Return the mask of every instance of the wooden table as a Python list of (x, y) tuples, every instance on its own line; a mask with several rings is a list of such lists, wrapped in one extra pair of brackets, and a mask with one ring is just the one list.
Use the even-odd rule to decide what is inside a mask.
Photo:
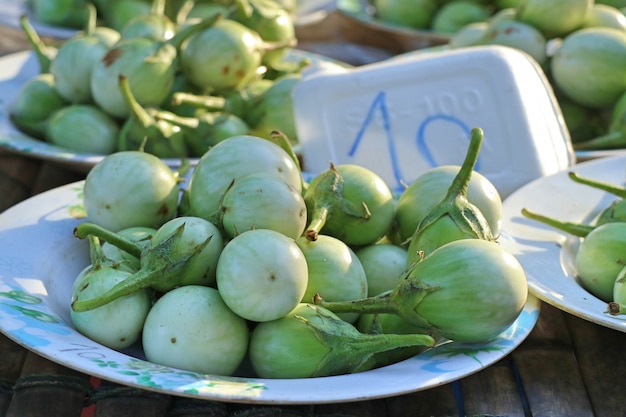
[[(276, 407), (220, 403), (180, 398), (112, 384), (66, 368), (28, 351), (0, 334), (0, 416), (22, 417), (33, 416), (113, 416), (117, 417), (204, 416), (357, 416), (368, 417), (475, 416), (540, 417), (544, 416), (615, 417), (626, 415), (626, 377), (626, 334), (595, 325), (544, 304), (537, 325), (526, 340), (512, 353), (495, 364), (459, 381), (423, 391), (384, 399), (349, 403)], [(84, 178), (84, 175), (52, 163), (0, 150), (0, 212), (43, 191)], [(0, 27), (0, 55), (26, 49), (28, 45), (19, 31)]]

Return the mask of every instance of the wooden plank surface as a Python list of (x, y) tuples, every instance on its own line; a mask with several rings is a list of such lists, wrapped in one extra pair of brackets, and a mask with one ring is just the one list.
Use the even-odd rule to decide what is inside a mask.
[(532, 415), (537, 416), (564, 416), (568, 415), (580, 417), (593, 416), (593, 410), (591, 406), (573, 347), (568, 329), (565, 323), (564, 313), (550, 306), (544, 304), (538, 323), (524, 344), (512, 354), (522, 382)]

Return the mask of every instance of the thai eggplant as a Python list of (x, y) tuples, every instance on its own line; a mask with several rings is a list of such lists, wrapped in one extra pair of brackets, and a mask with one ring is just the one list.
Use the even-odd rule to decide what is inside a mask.
[(467, 194), (470, 180), (478, 155), (483, 138), (483, 131), (479, 128), (472, 129), (469, 147), (464, 161), (448, 190), (444, 199), (429, 212), (420, 222), (410, 239), (408, 247), (408, 264), (414, 262), (422, 251), (427, 255), (441, 245), (459, 239), (481, 239), (495, 242), (496, 238), (492, 233), (491, 228), (483, 213), (473, 204), (468, 201)]
[(495, 242), (481, 239), (461, 239), (443, 245), (414, 263), (391, 291), (376, 296), (354, 301), (336, 302), (325, 301), (323, 292), (315, 296), (313, 302), (336, 313), (355, 312), (363, 314), (374, 313), (387, 313), (396, 314), (415, 326), (426, 329), (435, 338), (442, 337), (460, 342), (479, 343), (491, 340), (505, 330), (515, 321), (525, 305), (528, 294), (528, 287), (524, 270), (515, 257)]
[(307, 204), (309, 219), (309, 223), (305, 232), (306, 239), (315, 240), (320, 233), (326, 234), (341, 239), (349, 245), (363, 246), (374, 243), (386, 235), (391, 229), (394, 216), (394, 204), (392, 192), (382, 178), (372, 171), (364, 167), (351, 164), (346, 164), (335, 166), (332, 163), (329, 169), (317, 175), (309, 184), (304, 194), (304, 198)]
[(418, 346), (422, 348), (434, 346), (435, 341), (432, 337), (422, 334), (362, 334), (355, 327), (339, 318), (332, 312), (319, 306), (302, 303), (284, 317), (273, 321), (258, 324), (252, 332), (250, 342), (250, 358), (254, 369), (260, 378), (303, 378), (327, 376), (365, 371), (381, 365), (376, 354), (404, 347)]

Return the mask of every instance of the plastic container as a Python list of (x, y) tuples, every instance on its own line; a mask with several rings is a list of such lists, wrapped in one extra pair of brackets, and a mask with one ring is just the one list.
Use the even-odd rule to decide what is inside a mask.
[(451, 164), (460, 165), (466, 153), (471, 128), (480, 127), (486, 133), (475, 169), (493, 182), (503, 198), (531, 180), (566, 169), (576, 162), (567, 128), (552, 89), (540, 66), (524, 52), (504, 46), (481, 46), (453, 50), (408, 54), (386, 61), (355, 68), (335, 68), (305, 77), (293, 90), (295, 118), (305, 171), (320, 172), (329, 168), (330, 164), (360, 164), (379, 174), (397, 192), (431, 167)]

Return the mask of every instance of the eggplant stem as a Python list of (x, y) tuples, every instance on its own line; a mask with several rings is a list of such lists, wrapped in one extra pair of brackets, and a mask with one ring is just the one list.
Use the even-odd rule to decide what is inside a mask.
[(173, 37), (164, 42), (164, 44), (169, 44), (173, 46), (178, 50), (186, 39), (193, 34), (199, 31), (209, 28), (223, 18), (222, 13), (218, 13), (213, 16), (207, 18), (196, 24), (184, 27), (177, 32)]
[(118, 283), (104, 293), (94, 298), (83, 300), (76, 300), (71, 303), (71, 308), (76, 312), (82, 312), (92, 310), (114, 301), (119, 298), (130, 294), (140, 289), (149, 287), (151, 281), (153, 281), (153, 277), (160, 275), (161, 271), (147, 270), (140, 270), (128, 278)]
[(41, 73), (48, 73), (52, 62), (52, 58), (46, 51), (48, 47), (43, 41), (30, 22), (26, 15), (22, 15), (20, 18), (20, 24), (22, 29), (25, 33), (29, 42), (31, 45), (37, 57)]
[(120, 75), (118, 78), (119, 82), (119, 87), (122, 94), (128, 106), (130, 107), (132, 115), (141, 123), (143, 127), (147, 128), (154, 123), (154, 119), (139, 103), (136, 99), (132, 92), (128, 78), (124, 75)]
[(626, 187), (620, 186), (619, 185), (607, 182), (595, 180), (590, 178), (581, 176), (574, 172), (569, 172), (568, 175), (570, 179), (578, 183), (586, 185), (605, 191), (622, 198), (626, 198)]
[(390, 297), (390, 292), (386, 292), (377, 296), (357, 300), (345, 301), (325, 301), (321, 295), (317, 292), (313, 297), (313, 304), (314, 304), (327, 309), (335, 313), (358, 313), (362, 314), (373, 313), (371, 314), (379, 313), (398, 314), (399, 310)]
[(151, 6), (151, 8), (150, 13), (157, 16), (163, 16), (165, 13), (165, 7), (166, 1), (164, 0), (153, 0)]
[(273, 130), (270, 134), (271, 139), (275, 143), (285, 151), (291, 158), (296, 165), (299, 171), (301, 171), (300, 161), (292, 147), (291, 142), (287, 136), (282, 132), (278, 130)]
[(95, 236), (123, 250), (136, 257), (140, 257), (143, 250), (141, 246), (117, 233), (108, 230), (93, 223), (83, 223), (74, 228), (74, 236), (80, 239), (84, 239), (91, 235)]
[(305, 237), (310, 241), (316, 241), (318, 237), (320, 231), (323, 227), (326, 222), (328, 215), (329, 211), (327, 207), (321, 207), (314, 210), (312, 214), (312, 220), (309, 224), (307, 229), (305, 232)]
[(172, 95), (171, 101), (173, 105), (181, 105), (185, 104), (211, 111), (221, 111), (227, 109), (227, 101), (224, 97), (205, 95), (202, 96), (190, 93), (181, 92), (177, 92)]
[(192, 117), (183, 117), (167, 111), (155, 111), (152, 115), (156, 121), (163, 120), (182, 128), (195, 129), (199, 127), (200, 121), (199, 119)]
[(84, 35), (91, 35), (94, 33), (97, 26), (97, 11), (95, 6), (91, 3), (87, 3), (86, 5), (88, 12), (88, 18), (86, 24), (84, 28)]
[(609, 302), (607, 306), (607, 310), (604, 312), (608, 313), (613, 316), (626, 314), (626, 306), (616, 302)]
[(564, 221), (533, 212), (525, 208), (522, 208), (521, 212), (524, 217), (541, 222), (542, 223), (567, 233), (579, 237), (586, 237), (595, 228), (594, 226), (578, 223)]
[(464, 160), (459, 171), (453, 180), (451, 185), (448, 190), (447, 195), (445, 199), (449, 201), (454, 201), (459, 195), (466, 196), (469, 186), (469, 182), (477, 160), (478, 158), (484, 135), (482, 129), (478, 128), (474, 128), (471, 132), (470, 143)]
[(253, 13), (253, 9), (251, 4), (246, 0), (236, 0), (235, 3), (236, 12), (242, 17), (246, 19), (248, 19), (252, 17)]

